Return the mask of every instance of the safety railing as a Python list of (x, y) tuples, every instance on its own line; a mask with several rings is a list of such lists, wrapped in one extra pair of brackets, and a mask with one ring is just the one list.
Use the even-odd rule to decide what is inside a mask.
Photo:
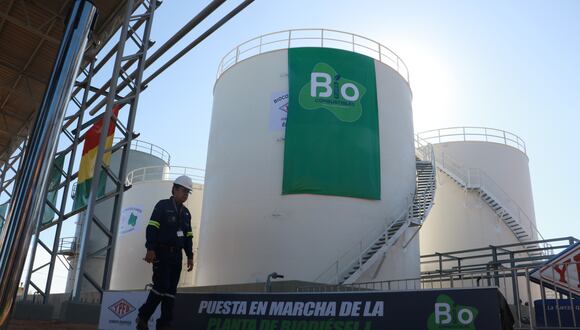
[[(146, 153), (157, 157), (164, 161), (166, 164), (170, 165), (171, 158), (169, 153), (164, 149), (154, 144), (140, 140), (132, 140), (131, 142), (130, 149)], [(117, 136), (114, 140), (114, 143), (118, 143), (122, 139)]]
[(467, 168), (461, 165), (454, 158), (443, 152), (437, 152), (435, 156), (437, 160), (437, 165), (455, 180), (462, 184), (468, 189), (480, 189), (490, 196), (503, 208), (512, 216), (512, 218), (525, 228), (530, 240), (537, 239), (544, 239), (534, 222), (519, 205), (518, 203), (513, 200), (507, 192), (498, 184), (483, 170), (479, 168)]
[(338, 292), (361, 291), (399, 291), (412, 290), (462, 288), (495, 287), (506, 300), (513, 318), (513, 325), (515, 329), (578, 329), (580, 325), (580, 300), (578, 294), (577, 281), (559, 281), (561, 269), (567, 269), (580, 268), (580, 263), (576, 261), (551, 264), (544, 272), (545, 277), (538, 274), (542, 271), (535, 266), (504, 267), (490, 268), (486, 270), (467, 271), (433, 274), (425, 274), (417, 278), (355, 283), (346, 285), (323, 285), (303, 287), (296, 289), (300, 292)]
[(416, 154), (420, 160), (430, 162), (433, 170), (428, 185), (419, 195), (415, 196), (413, 206), (421, 211), (420, 224), (423, 224), (433, 204), (434, 196), (436, 189), (436, 158), (433, 145), (422, 140), (417, 137), (415, 138)]
[(76, 254), (77, 246), (78, 242), (76, 237), (62, 237), (60, 240), (58, 247), (58, 254), (67, 255), (72, 255)]
[[(383, 223), (366, 232), (361, 239), (354, 244), (350, 246), (347, 250), (337, 257), (335, 261), (325, 269), (315, 278), (314, 282), (330, 283), (334, 283), (338, 284), (342, 281), (342, 277), (350, 270), (352, 266), (358, 262), (361, 263), (361, 258), (383, 233), (387, 230), (391, 223)], [(404, 212), (409, 212), (406, 208), (403, 213), (395, 219), (400, 219), (405, 216)], [(412, 202), (412, 196), (408, 196), (408, 203)]]
[[(463, 185), (468, 189), (480, 189), (490, 196), (504, 208), (530, 235), (529, 240), (540, 239), (544, 239), (535, 224), (522, 208), (484, 171), (478, 168), (467, 168), (462, 165), (452, 157), (443, 152), (437, 152), (435, 157), (437, 165), (448, 175)], [(416, 147), (417, 153), (424, 149), (423, 145), (430, 141), (437, 143), (441, 142), (441, 137), (446, 136), (454, 136), (450, 134), (442, 134), (436, 131), (445, 131), (448, 129), (440, 129), (416, 134)], [(429, 136), (428, 132), (437, 132), (436, 136)], [(521, 141), (524, 150), (520, 149), (525, 154), (525, 144)], [(467, 135), (461, 135), (465, 138)]]
[(194, 183), (202, 185), (204, 184), (205, 177), (205, 173), (203, 169), (187, 167), (171, 166), (153, 166), (149, 167), (145, 167), (136, 169), (128, 173), (126, 182), (128, 186), (138, 182), (161, 180), (166, 181), (171, 181), (182, 175), (186, 175), (190, 177)]
[(421, 255), (421, 268), (424, 273), (437, 273), (462, 272), (463, 270), (486, 269), (489, 265), (518, 267), (522, 265), (536, 265), (544, 263), (555, 255), (575, 244), (579, 242), (575, 237), (562, 237), (545, 240), (534, 241), (523, 243), (517, 243), (497, 245), (490, 245), (485, 247), (452, 251), (441, 251), (425, 255)]
[(521, 138), (514, 134), (506, 131), (492, 128), (482, 127), (450, 127), (448, 128), (444, 128), (425, 131), (417, 134), (421, 139), (433, 144), (438, 143), (464, 141), (472, 141), (491, 142), (498, 143), (513, 147), (521, 151), (526, 155), (526, 147), (525, 142)]
[(530, 234), (530, 239), (545, 239), (539, 231), (536, 225), (521, 207), (488, 175), (481, 169), (468, 169), (468, 187), (472, 188), (479, 187), (483, 190), (503, 207), (521, 226), (525, 228), (526, 232)]
[(377, 42), (362, 36), (350, 33), (335, 30), (325, 29), (296, 29), (280, 31), (262, 35), (258, 37), (251, 39), (237, 46), (225, 55), (218, 66), (217, 79), (228, 69), (237, 63), (241, 61), (260, 54), (272, 51), (300, 47), (312, 47), (333, 48), (346, 50), (362, 54), (373, 58), (387, 65), (395, 70), (405, 81), (409, 82), (409, 72), (407, 66), (399, 56), (387, 47)]
[(414, 139), (415, 146), (416, 156), (420, 159), (424, 161), (428, 161), (432, 162), (433, 165), (435, 165), (435, 156), (434, 149), (432, 145), (429, 141), (422, 139), (419, 135), (415, 135), (415, 141)]
[[(430, 275), (417, 278), (372, 282), (357, 283), (349, 285), (306, 287), (298, 289), (303, 292), (336, 292), (377, 290), (384, 291), (395, 290), (399, 291), (410, 290), (459, 288), (497, 287), (507, 301), (514, 319), (514, 328), (519, 329), (577, 329), (580, 324), (580, 301), (574, 298), (574, 289), (569, 282), (563, 283), (562, 288), (554, 289), (552, 281), (541, 279), (532, 279), (535, 269), (531, 267), (517, 267), (513, 268), (505, 268), (495, 271), (470, 271), (459, 274)], [(567, 267), (577, 267), (579, 262), (570, 262)], [(563, 267), (565, 264), (558, 264), (553, 267)], [(557, 278), (558, 274), (554, 273), (551, 278)]]
[[(435, 177), (432, 177), (427, 188), (417, 195), (418, 191), (407, 196), (407, 209), (391, 223), (384, 223), (367, 232), (361, 239), (345, 252), (341, 255), (314, 280), (315, 282), (334, 283), (340, 283), (344, 275), (356, 264), (361, 268), (363, 263), (362, 259), (373, 246), (377, 239), (387, 232), (389, 227), (406, 216), (408, 222), (415, 215), (414, 208), (418, 209), (421, 213), (420, 224), (424, 222), (426, 216), (432, 204), (435, 187)], [(415, 141), (417, 154), (421, 160), (431, 162), (435, 172), (435, 155), (433, 146), (427, 142), (416, 139)]]

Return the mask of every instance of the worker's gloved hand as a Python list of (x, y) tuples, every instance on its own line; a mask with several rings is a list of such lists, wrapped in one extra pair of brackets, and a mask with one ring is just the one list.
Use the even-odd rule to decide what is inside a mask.
[(188, 257), (187, 264), (187, 270), (188, 272), (192, 270), (193, 268), (193, 258), (189, 259)]
[(146, 254), (145, 258), (143, 258), (147, 263), (151, 263), (156, 261), (156, 255), (154, 250), (148, 250)]

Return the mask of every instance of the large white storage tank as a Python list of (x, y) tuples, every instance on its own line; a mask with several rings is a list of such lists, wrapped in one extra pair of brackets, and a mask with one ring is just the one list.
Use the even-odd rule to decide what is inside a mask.
[(433, 144), (438, 167), (437, 192), (434, 205), (425, 223), (420, 232), (421, 254), (443, 253), (497, 245), (519, 243), (538, 239), (534, 209), (531, 183), (527, 156), (524, 141), (514, 134), (497, 129), (473, 127), (459, 127), (442, 129), (419, 133), (418, 139)]
[[(132, 140), (127, 162), (127, 173), (139, 168), (152, 167), (164, 167), (169, 165), (170, 161), (170, 156), (168, 152), (162, 148), (158, 146), (148, 142), (140, 140)], [(103, 275), (105, 264), (105, 253), (103, 252), (98, 255), (86, 258), (85, 263), (85, 269), (94, 278), (101, 279)], [(108, 228), (111, 222), (114, 203), (113, 197), (95, 206), (95, 216)], [(107, 245), (108, 239), (98, 228), (93, 227), (87, 243), (89, 252), (98, 250)], [(114, 173), (118, 173), (120, 167), (121, 157), (121, 151), (112, 153), (109, 167)], [(83, 279), (82, 288), (82, 292), (95, 292), (96, 288), (87, 281)], [(78, 238), (80, 235), (82, 224), (79, 220), (75, 234), (76, 238), (72, 238), (73, 246), (78, 245)], [(74, 280), (74, 272), (70, 271), (66, 291), (69, 292), (72, 288)], [(110, 191), (114, 189), (113, 182), (107, 181), (106, 191)], [(76, 262), (75, 253), (69, 259), (74, 268)], [(79, 215), (79, 219), (84, 219), (84, 212)]]
[[(412, 95), (402, 60), (383, 46), (360, 36), (328, 30), (293, 30), (261, 36), (241, 45), (224, 58), (214, 89), (214, 100), (206, 170), (196, 285), (212, 285), (266, 281), (267, 274), (275, 271), (284, 275), (289, 280), (332, 282), (336, 278), (324, 276), (349, 258), (357, 258), (361, 248), (366, 248), (370, 237), (376, 238), (386, 225), (405, 214), (415, 187), (416, 174), (411, 103)], [(376, 74), (380, 149), (381, 199), (377, 200), (307, 194), (281, 195), (282, 189), (285, 131), (272, 129), (271, 106), (286, 94), (289, 88), (288, 47), (308, 47), (338, 48), (372, 57)], [(412, 239), (413, 230), (409, 230), (388, 253), (380, 269), (371, 269), (358, 280), (417, 277), (419, 273), (419, 254), (418, 239)]]
[[(192, 228), (194, 235), (194, 252), (195, 254), (199, 235), (199, 224), (201, 216), (201, 210), (203, 190), (203, 170), (181, 167), (165, 167), (148, 167), (137, 169), (128, 174), (128, 181), (132, 183), (132, 188), (124, 193), (123, 205), (120, 219), (111, 280), (111, 290), (137, 290), (145, 288), (147, 284), (152, 283), (152, 272), (151, 265), (143, 261), (145, 254), (145, 231), (154, 207), (159, 200), (169, 198), (174, 179), (180, 175), (188, 175), (193, 179), (194, 183), (192, 192), (185, 204), (191, 213), (192, 221)], [(195, 279), (195, 270), (187, 273), (186, 266), (186, 258), (184, 254), (182, 272), (180, 278), (179, 286), (193, 286)]]

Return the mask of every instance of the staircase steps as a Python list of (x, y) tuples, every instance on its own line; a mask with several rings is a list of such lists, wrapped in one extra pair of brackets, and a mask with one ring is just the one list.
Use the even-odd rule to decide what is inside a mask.
[(434, 163), (430, 161), (423, 161), (417, 158), (416, 163), (416, 188), (412, 205), (410, 205), (408, 214), (403, 218), (393, 222), (361, 256), (353, 264), (344, 274), (341, 279), (340, 284), (347, 283), (352, 283), (370, 267), (380, 259), (379, 256), (384, 255), (392, 245), (394, 245), (405, 230), (412, 224), (421, 224), (424, 220), (430, 209), (433, 203), (435, 187), (435, 172)]
[[(500, 201), (497, 200), (480, 186), (476, 186), (470, 187), (452, 174), (450, 170), (438, 164), (438, 169), (463, 188), (466, 189), (478, 192), (480, 197), (498, 216), (512, 232), (519, 242), (523, 243), (532, 239), (529, 234), (519, 222), (519, 221), (515, 218), (501, 205)], [(536, 253), (533, 250), (529, 255), (541, 255), (541, 252)]]

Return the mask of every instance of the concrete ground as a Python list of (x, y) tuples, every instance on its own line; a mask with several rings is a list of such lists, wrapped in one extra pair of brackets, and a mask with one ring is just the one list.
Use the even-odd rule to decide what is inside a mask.
[(98, 329), (97, 325), (77, 324), (63, 323), (65, 322), (55, 320), (49, 321), (41, 321), (19, 320), (11, 320), (8, 324), (7, 329), (12, 330), (35, 330), (39, 329), (46, 330), (94, 330)]

